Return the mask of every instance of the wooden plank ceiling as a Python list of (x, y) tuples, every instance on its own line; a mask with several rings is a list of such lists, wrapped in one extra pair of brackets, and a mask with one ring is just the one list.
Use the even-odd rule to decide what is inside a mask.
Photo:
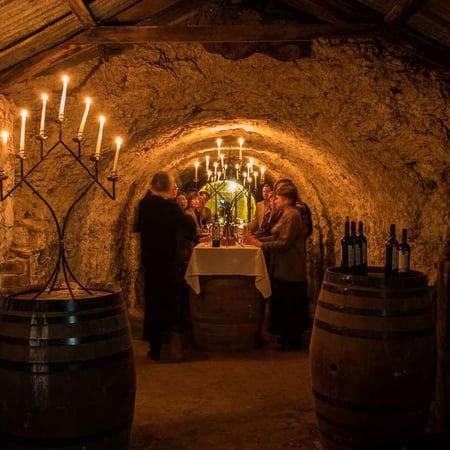
[[(347, 38), (369, 36), (401, 45), (405, 50), (429, 64), (450, 68), (450, 7), (447, 1), (433, 0), (338, 0), (128, 0), (50, 0), (35, 2), (24, 0), (0, 1), (3, 17), (7, 18), (3, 25), (3, 38), (0, 37), (0, 87), (35, 76), (76, 55), (97, 50), (101, 53), (108, 47), (140, 43), (175, 42), (196, 42), (206, 44), (233, 43), (237, 44), (307, 42), (319, 37), (336, 37)], [(259, 22), (245, 22), (245, 14), (258, 13)], [(40, 27), (35, 25), (38, 16)]]

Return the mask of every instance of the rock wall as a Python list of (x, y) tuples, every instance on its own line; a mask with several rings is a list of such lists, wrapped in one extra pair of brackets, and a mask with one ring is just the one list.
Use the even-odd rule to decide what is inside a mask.
[[(83, 159), (87, 167), (93, 167), (89, 157), (95, 147), (98, 114), (106, 114), (103, 155), (99, 168), (102, 182), (109, 188), (108, 176), (113, 156), (113, 138), (118, 134), (124, 137), (125, 145), (120, 157), (116, 201), (111, 201), (99, 187), (92, 187), (73, 209), (67, 229), (65, 243), (69, 261), (81, 280), (89, 285), (121, 285), (131, 306), (139, 302), (139, 238), (132, 228), (137, 205), (148, 188), (152, 174), (161, 168), (178, 174), (180, 185), (191, 181), (194, 160), (205, 155), (204, 149), (215, 147), (215, 138), (222, 137), (225, 145), (236, 145), (238, 137), (245, 137), (245, 155), (254, 157), (256, 164), (264, 164), (272, 182), (281, 177), (293, 178), (313, 214), (314, 232), (308, 243), (309, 280), (312, 298), (316, 298), (325, 268), (339, 263), (341, 238), (345, 216), (364, 221), (368, 241), (369, 265), (383, 265), (384, 244), (391, 222), (409, 230), (413, 268), (427, 273), (431, 284), (435, 283), (438, 260), (443, 256), (445, 231), (449, 221), (450, 157), (448, 145), (450, 121), (448, 71), (427, 67), (392, 48), (387, 49), (370, 40), (317, 40), (312, 45), (310, 56), (286, 63), (259, 53), (234, 62), (206, 52), (200, 45), (148, 45), (109, 49), (106, 55), (83, 60), (73, 59), (50, 73), (13, 87), (8, 93), (12, 104), (31, 108), (30, 129), (38, 130), (40, 114), (39, 93), (46, 89), (50, 96), (48, 106), (49, 116), (56, 117), (62, 84), (60, 77), (64, 71), (70, 78), (63, 137), (71, 146), (84, 108), (84, 95), (92, 96), (93, 102), (82, 146)], [(90, 180), (64, 150), (49, 157), (35, 181), (51, 197), (59, 214), (64, 215), (64, 209)], [(54, 253), (54, 222), (46, 207), (27, 189), (14, 196), (16, 223), (35, 229), (47, 223), (40, 235), (36, 279), (44, 279)], [(46, 148), (58, 140), (57, 125), (49, 122)], [(38, 142), (30, 139), (29, 164), (39, 153)], [(16, 119), (14, 128), (17, 140), (19, 123)], [(0, 219), (5, 222), (5, 211), (2, 205)]]

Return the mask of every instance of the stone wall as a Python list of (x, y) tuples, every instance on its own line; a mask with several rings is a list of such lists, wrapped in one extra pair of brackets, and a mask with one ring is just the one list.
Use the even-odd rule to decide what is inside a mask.
[[(63, 70), (71, 77), (66, 108), (67, 120), (63, 125), (64, 135), (71, 145), (83, 111), (83, 95), (93, 96), (93, 102), (83, 143), (83, 154), (89, 155), (95, 145), (98, 114), (106, 114), (104, 156), (99, 165), (100, 173), (107, 175), (113, 159), (113, 138), (118, 134), (125, 138), (125, 146), (120, 158), (117, 198), (113, 203), (99, 187), (92, 188), (73, 209), (66, 235), (67, 258), (82, 281), (90, 285), (121, 285), (131, 306), (136, 305), (136, 285), (139, 293), (139, 238), (132, 228), (137, 204), (147, 190), (152, 174), (161, 169), (174, 171), (183, 185), (193, 174), (193, 163), (203, 149), (214, 147), (216, 137), (222, 137), (226, 145), (235, 145), (239, 136), (245, 137), (246, 153), (265, 165), (270, 178), (290, 177), (298, 184), (302, 198), (311, 207), (315, 229), (308, 245), (309, 278), (312, 298), (316, 298), (325, 268), (339, 263), (339, 248), (345, 216), (364, 221), (369, 244), (369, 265), (383, 265), (385, 239), (391, 222), (409, 229), (413, 268), (427, 273), (431, 284), (435, 282), (438, 262), (443, 254), (445, 230), (449, 220), (449, 133), (450, 121), (448, 72), (424, 66), (393, 48), (387, 49), (369, 40), (318, 40), (313, 43), (311, 56), (286, 63), (259, 53), (234, 62), (206, 52), (200, 45), (145, 45), (110, 50), (106, 57), (70, 61), (48, 74), (13, 87), (8, 93), (16, 106), (31, 108), (30, 129), (38, 130), (40, 113), (39, 93), (46, 89), (50, 95), (48, 110), (55, 117), (58, 110)], [(63, 216), (64, 208), (89, 180), (64, 152), (54, 154), (35, 181), (55, 201), (55, 207)], [(46, 224), (39, 237), (38, 268), (43, 273), (49, 270), (54, 245), (54, 221), (37, 197), (24, 188), (14, 199), (16, 223), (28, 225), (35, 230)], [(47, 146), (57, 139), (56, 124), (49, 123)], [(39, 151), (35, 140), (30, 149), (30, 162)], [(3, 205), (0, 212), (3, 221), (5, 212)], [(15, 120), (16, 140), (19, 123)]]

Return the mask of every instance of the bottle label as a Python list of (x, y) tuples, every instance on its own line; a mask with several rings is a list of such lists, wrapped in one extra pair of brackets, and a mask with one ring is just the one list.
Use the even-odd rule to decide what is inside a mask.
[(353, 267), (355, 264), (355, 257), (354, 246), (351, 244), (350, 243), (347, 247), (348, 255), (348, 265), (349, 267)]
[(409, 271), (409, 253), (406, 251), (400, 251), (399, 253), (398, 264), (398, 268), (399, 272), (404, 273), (408, 273)]
[(354, 263), (357, 267), (358, 266), (361, 264), (361, 248), (357, 243), (354, 247)]
[(361, 250), (362, 260), (362, 264), (367, 264), (367, 244), (364, 242), (362, 242), (362, 248), (361, 246), (362, 252)]
[(397, 270), (399, 265), (399, 253), (397, 248), (393, 248), (392, 251), (392, 270)]

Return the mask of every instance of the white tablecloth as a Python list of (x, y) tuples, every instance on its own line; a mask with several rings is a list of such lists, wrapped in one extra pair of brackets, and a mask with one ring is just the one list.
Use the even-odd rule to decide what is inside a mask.
[(194, 249), (185, 274), (185, 279), (197, 295), (200, 293), (200, 275), (232, 275), (255, 276), (255, 287), (260, 291), (264, 298), (268, 298), (271, 294), (271, 287), (263, 253), (260, 247), (252, 246), (230, 246), (212, 247), (208, 244), (198, 244)]

